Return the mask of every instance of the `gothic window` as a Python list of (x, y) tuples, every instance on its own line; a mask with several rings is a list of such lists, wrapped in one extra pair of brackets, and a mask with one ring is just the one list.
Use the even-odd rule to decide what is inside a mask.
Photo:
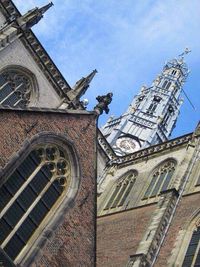
[(25, 107), (29, 104), (33, 90), (34, 84), (35, 83), (33, 77), (20, 68), (15, 67), (17, 68), (10, 68), (6, 69), (0, 73), (0, 105), (8, 106), (13, 107), (19, 107), (23, 108)]
[(156, 109), (159, 102), (160, 104), (161, 98), (157, 96), (156, 96), (154, 96), (153, 100), (149, 107), (148, 108), (147, 113), (148, 113), (152, 114)]
[(32, 245), (30, 243), (38, 237), (38, 230), (41, 231), (42, 223), (45, 217), (57, 207), (63, 195), (63, 192), (68, 189), (71, 178), (71, 165), (67, 153), (56, 145), (50, 144), (45, 144), (47, 145), (38, 146), (28, 154), (28, 155), (0, 188), (0, 196), (1, 200), (0, 205), (0, 226), (1, 230), (0, 239), (0, 245), (1, 247), (13, 261), (17, 261), (17, 257)]
[(172, 70), (171, 74), (174, 75), (176, 75), (177, 71), (176, 70)]
[(154, 197), (160, 193), (161, 192), (168, 189), (171, 179), (175, 169), (175, 162), (171, 160), (166, 162), (154, 171), (149, 185), (145, 193), (144, 198)]
[(149, 107), (148, 109), (148, 113), (152, 113), (156, 110), (157, 104), (156, 102), (152, 102)]
[(200, 266), (200, 227), (196, 227), (198, 228), (194, 230), (187, 249), (182, 266), (183, 267), (195, 267)]
[(113, 189), (111, 196), (108, 201), (104, 209), (105, 210), (123, 206), (128, 197), (129, 196), (135, 182), (135, 178), (136, 176), (134, 172), (130, 172), (126, 174), (125, 175), (125, 176), (120, 179)]
[(166, 80), (165, 80), (162, 87), (164, 87), (162, 88), (168, 90), (170, 88), (171, 84), (171, 82)]

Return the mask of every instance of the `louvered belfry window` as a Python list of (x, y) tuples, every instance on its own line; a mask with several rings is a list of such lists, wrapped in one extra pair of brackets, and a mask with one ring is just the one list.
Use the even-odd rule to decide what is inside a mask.
[(131, 173), (133, 172), (126, 174), (115, 186), (115, 187), (104, 209), (105, 210), (123, 206), (129, 195), (132, 189), (135, 182), (135, 173)]
[(173, 174), (175, 170), (175, 162), (173, 161), (170, 161), (166, 162), (157, 169), (154, 172), (151, 178), (151, 181), (145, 193), (144, 198), (154, 197), (160, 193), (161, 192), (168, 189)]
[(189, 244), (187, 249), (185, 257), (183, 262), (182, 267), (196, 267), (200, 266), (200, 227), (196, 227), (198, 228), (194, 230)]
[(37, 231), (44, 219), (56, 204), (63, 192), (63, 191), (67, 189), (71, 179), (71, 171), (69, 158), (65, 152), (57, 146), (50, 144), (38, 147), (32, 151), (6, 181), (0, 189), (0, 230), (0, 244), (2, 248), (12, 260), (15, 260), (23, 250), (24, 248)]
[(19, 70), (15, 69), (4, 70), (0, 75), (0, 105), (14, 107), (21, 107), (21, 108), (25, 107), (29, 104), (32, 91), (32, 84), (31, 80), (28, 75), (27, 75)]

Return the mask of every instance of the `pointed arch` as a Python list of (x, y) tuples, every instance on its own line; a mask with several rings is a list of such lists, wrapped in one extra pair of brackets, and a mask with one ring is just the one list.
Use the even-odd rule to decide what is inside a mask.
[(151, 173), (150, 176), (150, 182), (148, 186), (144, 195), (144, 199), (157, 196), (159, 193), (163, 191), (168, 189), (170, 185), (171, 181), (171, 179), (175, 170), (177, 163), (176, 159), (170, 158), (166, 160), (157, 165)]
[[(0, 188), (1, 205), (0, 208), (0, 222), (2, 233), (0, 240), (0, 246), (9, 257), (17, 264), (26, 261), (28, 256), (36, 252), (36, 247), (44, 245), (44, 237), (56, 228), (61, 218), (73, 204), (76, 195), (78, 191), (80, 180), (80, 169), (75, 151), (72, 145), (64, 136), (51, 133), (45, 133), (34, 136), (27, 145), (25, 141), (23, 148), (19, 152), (19, 158), (14, 160), (5, 168), (4, 173), (5, 178)], [(9, 166), (13, 166), (12, 168), (8, 170)]]
[(104, 210), (108, 210), (110, 209), (122, 207), (127, 201), (127, 197), (128, 198), (135, 183), (136, 178), (138, 174), (136, 170), (129, 170), (129, 171), (122, 175), (113, 185), (111, 189), (111, 195), (108, 200), (105, 207), (104, 206)]
[(188, 267), (199, 266), (200, 262), (200, 209), (197, 209), (192, 215), (187, 222), (186, 222), (181, 231), (179, 231), (177, 240), (176, 241), (174, 249), (173, 249), (171, 258), (169, 260), (169, 266), (173, 266)]

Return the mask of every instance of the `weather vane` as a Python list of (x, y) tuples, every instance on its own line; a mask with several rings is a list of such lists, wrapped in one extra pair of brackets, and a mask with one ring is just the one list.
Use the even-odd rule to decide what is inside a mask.
[(184, 51), (184, 52), (179, 55), (178, 56), (183, 58), (184, 56), (185, 55), (191, 52), (191, 51), (187, 46)]

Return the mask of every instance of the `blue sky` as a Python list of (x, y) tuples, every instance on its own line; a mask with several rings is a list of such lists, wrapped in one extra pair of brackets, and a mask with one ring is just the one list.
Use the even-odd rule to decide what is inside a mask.
[[(185, 98), (173, 137), (193, 131), (200, 118), (200, 37), (199, 33), (200, 23), (199, 13), (200, 7), (200, 0), (102, 0), (98, 1), (92, 0), (54, 0), (54, 6), (46, 13), (44, 17), (33, 29), (35, 33), (66, 79), (71, 86), (78, 80), (96, 68), (98, 71), (85, 97), (89, 99), (89, 109), (93, 108), (96, 103), (95, 97), (112, 91), (114, 95), (112, 104), (110, 106), (110, 115), (119, 115), (125, 111), (134, 96), (139, 90), (142, 85), (149, 85), (161, 71), (165, 61), (174, 58), (183, 51), (186, 46), (193, 51), (186, 56), (186, 61), (191, 72), (185, 84), (184, 89), (195, 107), (195, 112)], [(42, 6), (48, 2), (41, 0), (13, 0), (22, 13), (36, 6)], [(108, 116), (104, 114), (100, 120), (100, 125), (104, 123)]]

